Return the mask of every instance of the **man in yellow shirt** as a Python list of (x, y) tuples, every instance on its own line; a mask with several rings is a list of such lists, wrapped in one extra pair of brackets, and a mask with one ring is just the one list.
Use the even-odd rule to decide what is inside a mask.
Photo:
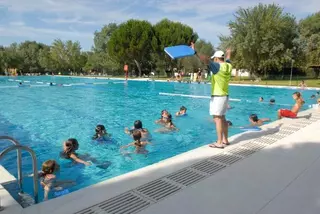
[(228, 108), (229, 94), (229, 83), (231, 76), (232, 66), (230, 60), (231, 55), (231, 51), (229, 48), (226, 53), (226, 58), (223, 51), (216, 51), (210, 60), (207, 56), (200, 56), (200, 60), (207, 64), (208, 64), (209, 75), (211, 76), (211, 88), (212, 86), (211, 94), (210, 109), (210, 113), (213, 117), (216, 125), (217, 138), (217, 142), (209, 145), (210, 147), (223, 149), (227, 145), (229, 145), (228, 136), (228, 125), (225, 116)]

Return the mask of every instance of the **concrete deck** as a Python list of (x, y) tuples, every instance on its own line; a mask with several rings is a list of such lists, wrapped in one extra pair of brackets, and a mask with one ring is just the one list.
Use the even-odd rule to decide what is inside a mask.
[[(232, 145), (223, 150), (213, 149), (206, 146), (190, 151), (149, 166), (105, 181), (77, 191), (67, 195), (23, 209), (17, 209), (16, 205), (11, 200), (4, 203), (5, 209), (2, 213), (13, 214), (17, 213), (36, 214), (48, 213), (53, 214), (71, 214), (75, 213), (82, 214), (124, 213), (159, 214), (167, 213), (202, 214), (212, 213), (231, 214), (249, 214), (254, 213), (265, 214), (270, 213), (311, 214), (320, 212), (320, 188), (317, 184), (320, 174), (320, 139), (319, 135), (320, 125), (320, 111), (308, 110), (299, 115), (303, 116), (312, 113), (311, 121), (305, 118), (280, 120), (264, 126), (262, 132), (244, 133), (231, 137)], [(230, 155), (240, 159), (234, 163), (222, 163), (211, 159), (219, 154)], [(207, 162), (213, 166), (221, 167), (212, 173), (199, 170), (194, 165), (200, 162), (205, 163)], [(145, 186), (156, 181), (158, 187), (147, 193)], [(162, 197), (167, 189), (174, 192)], [(246, 153), (236, 153), (239, 148)], [(258, 146), (249, 148), (248, 144)], [(271, 138), (264, 138), (266, 134)], [(181, 171), (180, 177), (176, 175)], [(209, 166), (206, 170), (211, 170)], [(153, 195), (158, 193), (163, 195)]]
[(303, 129), (247, 158), (204, 180), (138, 213), (141, 214), (157, 214), (170, 213), (199, 214), (210, 214), (214, 213), (223, 214), (302, 214), (320, 214), (320, 185), (318, 185), (320, 176), (320, 121), (319, 121)]

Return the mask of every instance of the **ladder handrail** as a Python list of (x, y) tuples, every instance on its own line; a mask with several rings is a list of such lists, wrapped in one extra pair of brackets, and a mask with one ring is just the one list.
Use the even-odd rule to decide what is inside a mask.
[[(20, 191), (20, 193), (23, 193), (22, 178), (23, 180), (22, 169), (22, 161), (21, 150), (19, 149), (17, 149), (17, 168), (18, 172), (17, 174), (18, 178), (17, 181), (18, 179), (18, 184)], [(15, 145), (20, 145), (20, 143), (16, 140), (13, 138), (9, 136), (0, 136), (0, 140), (6, 140), (10, 142)]]
[(13, 150), (23, 150), (28, 151), (32, 158), (33, 170), (33, 177), (34, 195), (35, 203), (38, 203), (38, 176), (37, 163), (37, 159), (34, 151), (28, 147), (20, 145), (14, 145), (7, 148), (0, 153), (0, 159), (9, 152)]

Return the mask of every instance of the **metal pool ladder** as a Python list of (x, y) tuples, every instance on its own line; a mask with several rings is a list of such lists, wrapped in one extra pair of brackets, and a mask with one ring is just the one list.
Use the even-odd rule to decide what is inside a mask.
[(24, 150), (28, 152), (31, 156), (32, 157), (33, 173), (33, 190), (35, 203), (38, 203), (38, 176), (37, 163), (37, 159), (34, 151), (28, 147), (21, 145), (18, 141), (11, 137), (7, 136), (0, 136), (0, 140), (6, 140), (12, 143), (13, 145), (3, 150), (0, 154), (0, 160), (8, 153), (13, 150), (17, 150), (17, 158), (18, 178), (18, 186), (19, 184), (20, 193), (23, 193), (23, 188), (22, 180), (23, 182), (22, 167), (22, 162), (21, 151)]

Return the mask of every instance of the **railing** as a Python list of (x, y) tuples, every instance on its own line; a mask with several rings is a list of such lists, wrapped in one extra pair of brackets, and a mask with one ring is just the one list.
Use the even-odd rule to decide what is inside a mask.
[[(17, 141), (10, 137), (5, 136), (1, 136), (0, 139), (3, 140), (8, 140), (14, 143), (15, 145), (9, 147), (4, 150), (0, 153), (0, 160), (8, 153), (11, 151), (16, 150), (17, 150), (18, 158), (18, 173), (19, 179), (18, 177), (19, 187), (21, 186), (22, 188), (22, 172), (21, 165), (21, 150), (23, 150), (28, 151), (32, 158), (33, 172), (33, 190), (35, 203), (38, 203), (38, 176), (37, 163), (37, 159), (34, 151), (28, 147), (20, 145)], [(22, 192), (22, 189), (19, 190)]]
[[(17, 178), (19, 187), (20, 190), (20, 193), (23, 193), (22, 178), (23, 180), (22, 170), (22, 166), (21, 168), (22, 164), (21, 151), (20, 149), (17, 149), (17, 164), (18, 174), (17, 172), (18, 180)], [(6, 140), (14, 144), (15, 145), (20, 145), (20, 143), (18, 141), (11, 137), (7, 136), (0, 136), (0, 140)]]

